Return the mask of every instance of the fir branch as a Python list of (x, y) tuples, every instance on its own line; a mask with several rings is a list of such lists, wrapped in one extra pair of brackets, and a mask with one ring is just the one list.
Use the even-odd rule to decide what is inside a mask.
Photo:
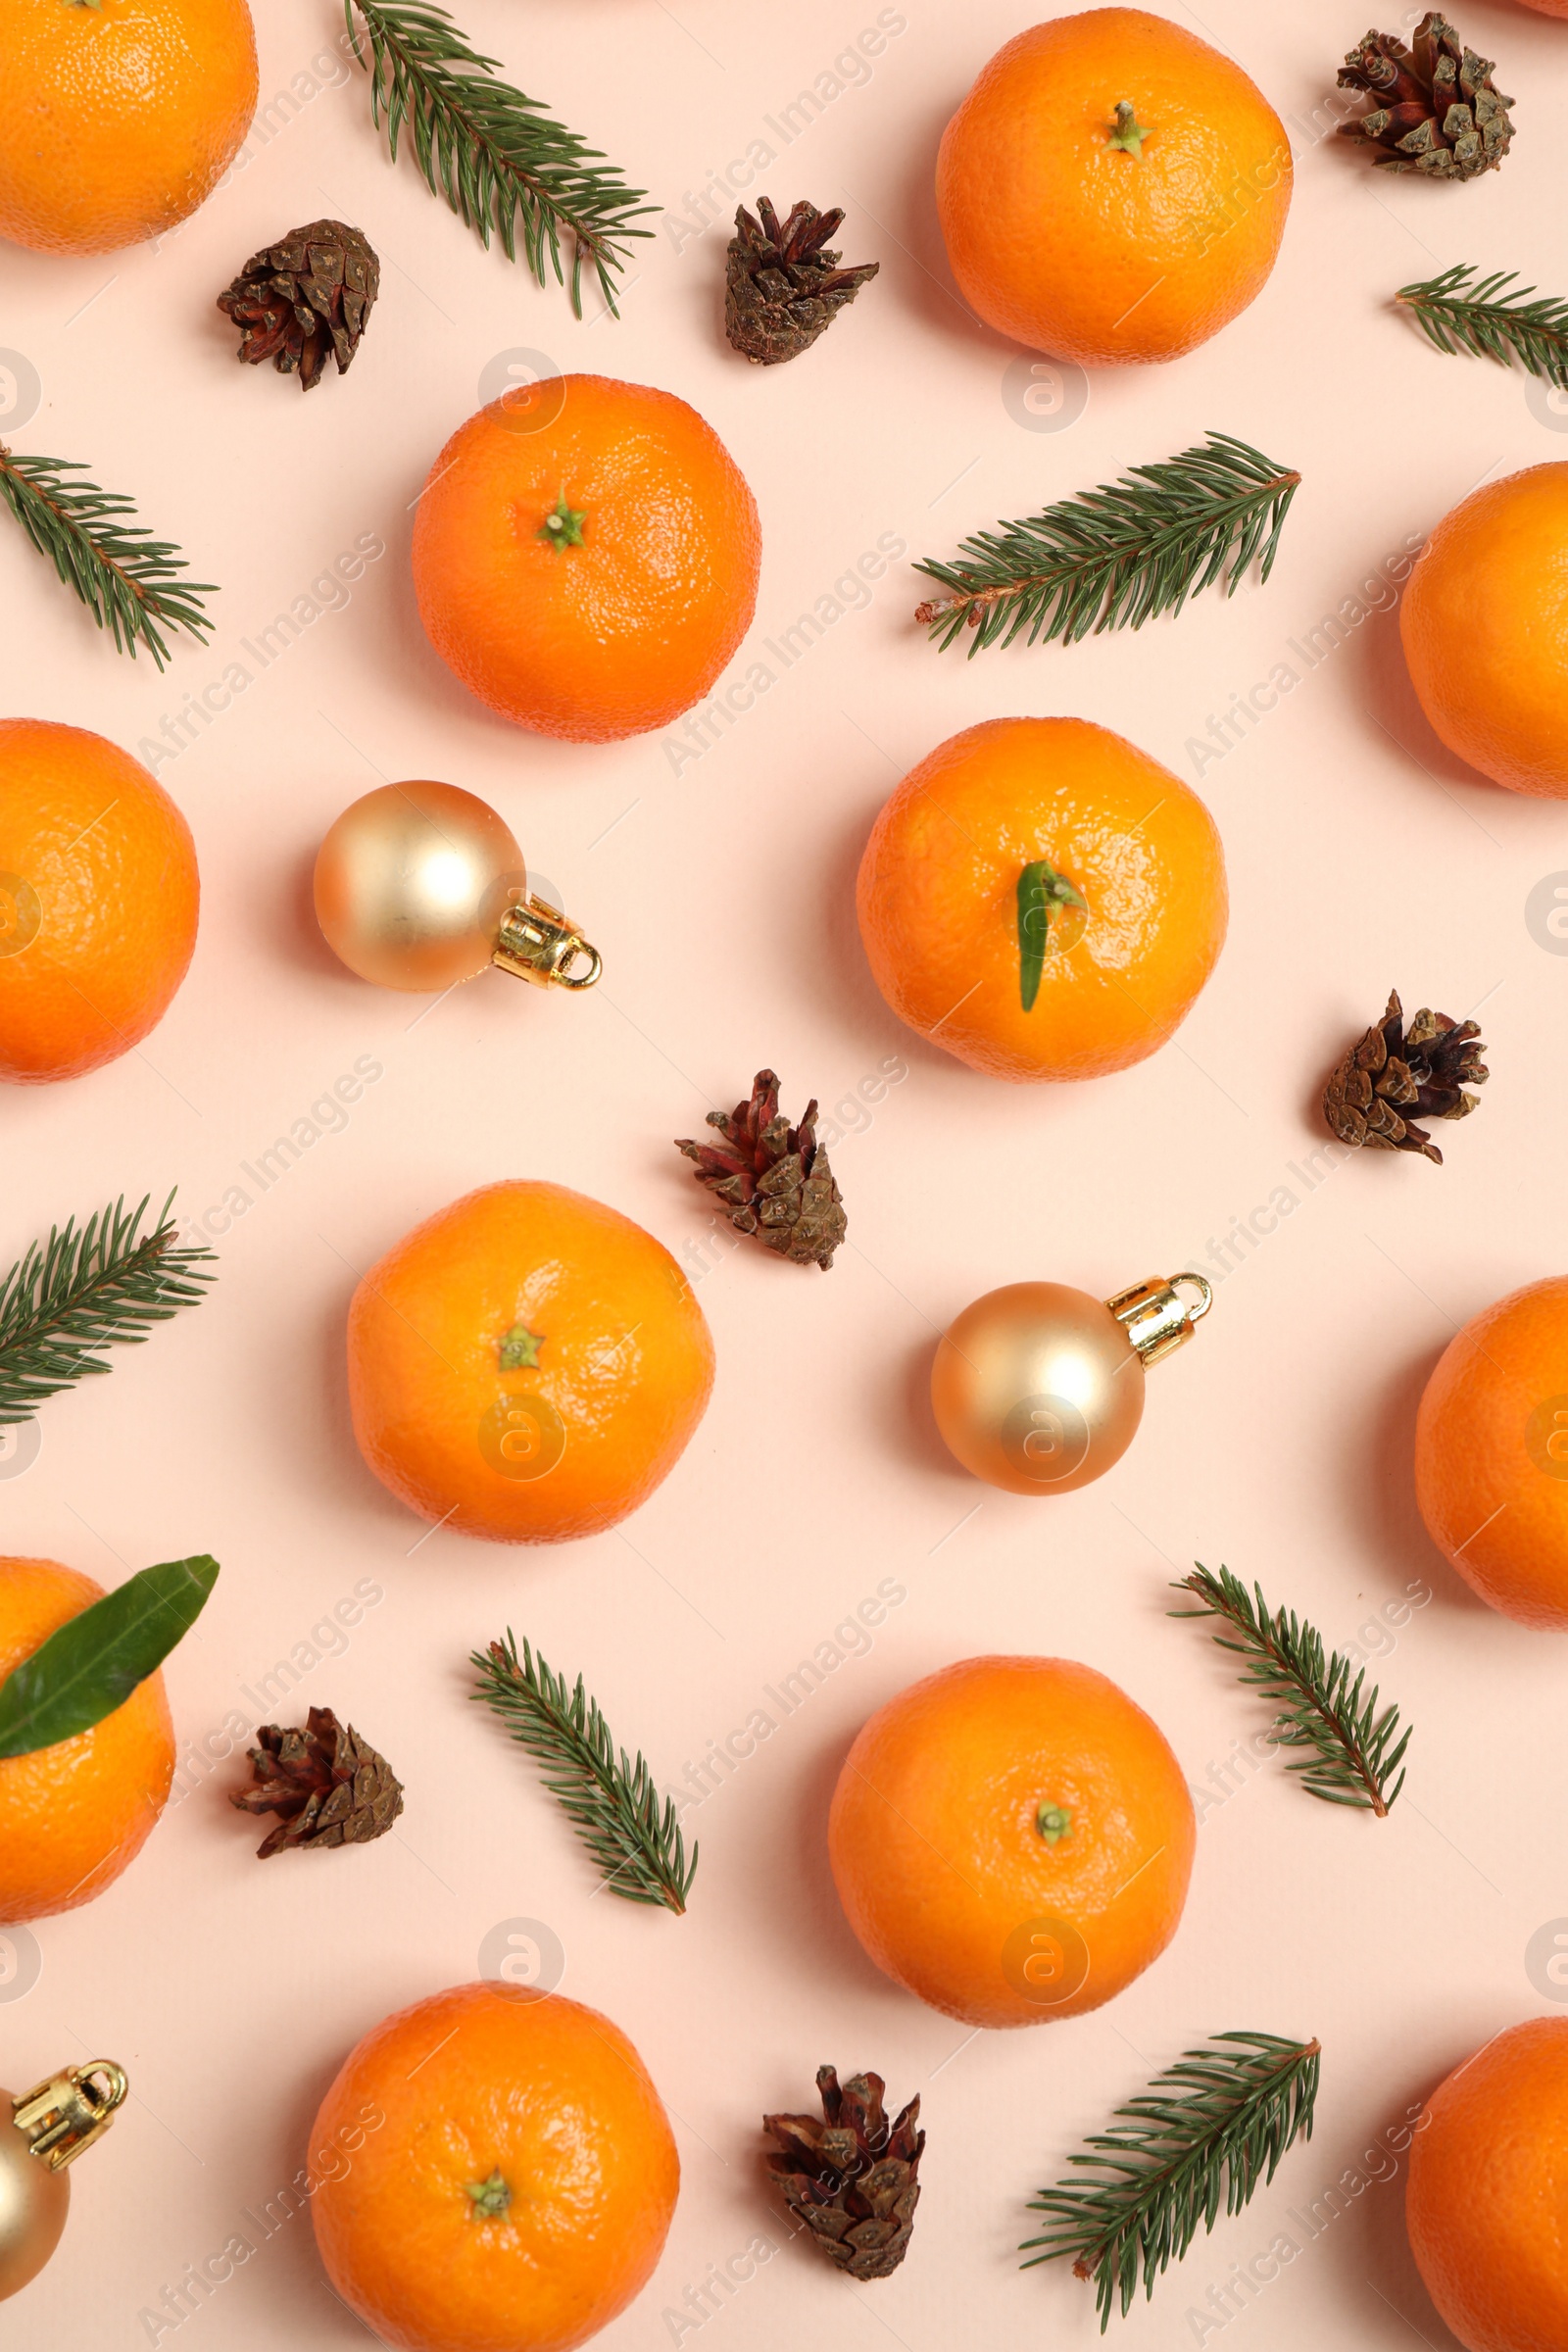
[(1087, 2170), (1033, 2197), (1029, 2207), (1050, 2217), (1042, 2234), (1023, 2243), (1028, 2267), (1071, 2256), (1076, 2278), (1094, 2280), (1102, 2333), (1117, 2303), (1125, 2317), (1141, 2278), (1151, 2299), (1156, 2275), (1186, 2254), (1200, 2225), (1211, 2231), (1221, 2208), (1235, 2216), (1268, 2180), (1295, 2139), (1311, 2135), (1321, 2047), (1316, 2039), (1304, 2044), (1262, 2034), (1238, 2032), (1213, 2036), (1209, 2047), (1189, 2051), (1122, 2108), (1106, 2132), (1092, 2135), (1068, 2163)]
[(471, 1696), (489, 1705), (532, 1757), (548, 1768), (544, 1786), (557, 1797), (606, 1874), (605, 1885), (630, 1901), (662, 1905), (681, 1915), (696, 1872), (699, 1850), (695, 1845), (688, 1863), (673, 1801), (666, 1797), (662, 1807), (648, 1765), (639, 1751), (634, 1763), (613, 1741), (597, 1702), (589, 1698), (580, 1674), (573, 1690), (524, 1640), (521, 1656), (510, 1628), (505, 1642), (491, 1642), (487, 1651), (470, 1653), (481, 1682)]
[(177, 1228), (171, 1218), (172, 1192), (153, 1232), (140, 1232), (149, 1200), (127, 1213), (122, 1199), (92, 1216), (79, 1231), (74, 1219), (29, 1249), (0, 1283), (0, 1425), (31, 1420), (39, 1403), (84, 1377), (112, 1369), (96, 1352), (113, 1345), (143, 1342), (154, 1323), (169, 1319), (181, 1307), (200, 1302), (214, 1276), (201, 1270), (215, 1255), (203, 1247), (176, 1247)]
[(1281, 528), (1300, 478), (1243, 442), (1211, 431), (1205, 443), (1165, 462), (1133, 468), (1117, 482), (1054, 504), (1038, 514), (969, 538), (954, 564), (925, 561), (914, 565), (947, 593), (918, 607), (915, 616), (944, 650), (969, 632), (969, 654), (1027, 632), (1027, 640), (1070, 644), (1098, 631), (1140, 626), (1223, 578), (1230, 596), (1254, 559), (1265, 581), (1275, 561)]
[(1403, 1787), (1402, 1761), (1411, 1736), (1393, 1704), (1378, 1713), (1379, 1687), (1364, 1691), (1365, 1668), (1352, 1672), (1350, 1660), (1338, 1650), (1326, 1655), (1321, 1634), (1292, 1611), (1269, 1609), (1259, 1585), (1250, 1596), (1246, 1587), (1223, 1565), (1217, 1577), (1198, 1563), (1195, 1573), (1173, 1587), (1196, 1595), (1199, 1607), (1169, 1612), (1174, 1617), (1211, 1617), (1221, 1621), (1214, 1642), (1247, 1660), (1241, 1679), (1283, 1706), (1269, 1735), (1279, 1746), (1305, 1751), (1288, 1763), (1309, 1793), (1329, 1802), (1363, 1808), (1385, 1818)]
[[(444, 10), (420, 0), (344, 0), (348, 25), (370, 80), (372, 120), (383, 124), (394, 160), (407, 127), (416, 161), (426, 183), (488, 246), (495, 229), (509, 259), (515, 261), (519, 218), (524, 258), (538, 284), (546, 284), (546, 260), (563, 285), (562, 235), (571, 238), (570, 300), (580, 318), (583, 262), (590, 264), (610, 313), (617, 317), (612, 274), (626, 268), (626, 241), (654, 233), (632, 223), (660, 207), (639, 202), (647, 191), (631, 188), (601, 153), (553, 118), (543, 104), (494, 75), (499, 62), (474, 51)], [(360, 52), (355, 13), (363, 20), (371, 56)]]
[(1534, 286), (1512, 288), (1519, 273), (1498, 271), (1482, 278), (1471, 265), (1455, 265), (1435, 278), (1402, 287), (1394, 299), (1412, 314), (1425, 335), (1441, 352), (1488, 357), (1505, 368), (1516, 358), (1528, 371), (1554, 387), (1568, 389), (1568, 300), (1535, 295)]
[(161, 626), (183, 628), (198, 640), (214, 626), (198, 600), (219, 592), (214, 585), (180, 579), (188, 564), (173, 543), (158, 541), (141, 525), (133, 523), (134, 502), (90, 482), (66, 479), (86, 469), (77, 462), (15, 453), (0, 443), (0, 495), (40, 554), (52, 561), (60, 577), (113, 636), (118, 650), (133, 656), (144, 643), (161, 671), (171, 655)]

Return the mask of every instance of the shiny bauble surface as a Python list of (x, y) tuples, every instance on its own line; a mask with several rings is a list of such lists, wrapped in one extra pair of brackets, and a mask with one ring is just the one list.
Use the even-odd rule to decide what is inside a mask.
[(1015, 1494), (1040, 1495), (1064, 1493), (1092, 1482), (1120, 1459), (1138, 1429), (1144, 1406), (1146, 1372), (1121, 1324), (1102, 1301), (1069, 1286), (1038, 1282), (1009, 1285), (985, 1295), (961, 1312), (940, 1342), (932, 1371), (932, 1406), (943, 1438), (958, 1461), (978, 1479)]
[(343, 810), (323, 839), (315, 870), (315, 906), (322, 933), (342, 961), (364, 979), (394, 989), (434, 994), (477, 975), (490, 963), (502, 913), (526, 896), (526, 870), (519, 846), (500, 815), (478, 797), (440, 781), (416, 780), (380, 787)]
[(64, 2171), (54, 2172), (30, 2152), (29, 2142), (11, 2120), (11, 2093), (0, 2091), (0, 2301), (15, 2295), (42, 2271), (54, 2252), (65, 2227), (70, 2201), (69, 2178)]

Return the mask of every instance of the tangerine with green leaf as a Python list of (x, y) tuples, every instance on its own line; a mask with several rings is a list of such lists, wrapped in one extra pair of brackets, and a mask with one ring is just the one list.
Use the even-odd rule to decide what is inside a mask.
[(470, 418), (441, 451), (417, 504), (413, 546), (414, 576), (421, 619), (434, 650), (471, 692), (503, 716), (540, 733), (580, 741), (615, 740), (669, 723), (708, 693), (742, 641), (755, 610), (760, 554), (760, 524), (753, 494), (716, 433), (688, 404), (667, 392), (589, 374), (519, 386)]
[[(153, 1671), (119, 1706), (91, 1728), (48, 1746), (0, 1759), (0, 1923), (26, 1922), (77, 1907), (104, 1891), (134, 1859), (163, 1812), (171, 1788), (174, 1762), (173, 1731), (161, 1672)], [(0, 1558), (0, 1685), (52, 1636), (104, 1596), (103, 1588), (85, 1575), (48, 1559)]]
[(984, 321), (1024, 345), (1090, 367), (1164, 361), (1191, 350), (1224, 326), (1256, 297), (1275, 265), (1292, 194), (1292, 159), (1284, 126), (1240, 66), (1181, 25), (1137, 8), (1110, 7), (1054, 19), (1019, 34), (991, 59), (948, 126), (938, 155), (937, 197), (949, 257), (960, 290)]
[(1093, 722), (1065, 717), (987, 721), (949, 740), (912, 770), (882, 808), (861, 859), (858, 891), (860, 930), (873, 974), (891, 1008), (916, 1032), (977, 1069), (1017, 1083), (1091, 1078), (1127, 1067), (1154, 1052), (1179, 1027), (1214, 966), (1225, 937), (1228, 904), (1222, 845), (1208, 810), (1187, 785), (1129, 742)]

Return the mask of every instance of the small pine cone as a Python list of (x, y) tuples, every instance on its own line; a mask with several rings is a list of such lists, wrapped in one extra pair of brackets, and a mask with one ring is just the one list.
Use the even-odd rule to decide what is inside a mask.
[(793, 2213), (815, 2237), (829, 2258), (858, 2281), (888, 2278), (900, 2265), (907, 2251), (919, 2190), (918, 2170), (926, 2135), (917, 2129), (920, 2101), (916, 2095), (890, 2126), (883, 2103), (885, 2083), (876, 2074), (856, 2075), (841, 2086), (834, 2067), (822, 2066), (815, 2077), (826, 2123), (806, 2115), (767, 2114), (763, 2128), (779, 2145), (765, 2160)]
[(1423, 1007), (1405, 1028), (1398, 994), (1393, 991), (1382, 1023), (1369, 1029), (1338, 1064), (1324, 1093), (1324, 1113), (1330, 1129), (1342, 1143), (1421, 1152), (1438, 1165), (1444, 1156), (1415, 1119), (1422, 1118), (1461, 1119), (1480, 1105), (1478, 1097), (1463, 1093), (1461, 1082), (1480, 1085), (1489, 1077), (1476, 1021), (1456, 1022)]
[(257, 1850), (261, 1859), (290, 1848), (326, 1847), (368, 1841), (387, 1832), (403, 1809), (403, 1788), (384, 1759), (328, 1709), (311, 1707), (305, 1730), (267, 1725), (256, 1734), (260, 1744), (249, 1752), (256, 1786), (230, 1794), (233, 1805), (254, 1814), (276, 1813), (281, 1819)]
[(361, 231), (337, 220), (320, 220), (298, 229), (252, 257), (230, 287), (218, 298), (218, 306), (242, 329), (239, 360), (257, 366), (271, 357), (279, 373), (297, 372), (306, 392), (319, 380), (329, 355), (335, 356), (339, 374), (346, 373), (358, 349), (379, 291), (379, 259)]
[(1493, 65), (1463, 44), (1453, 27), (1438, 12), (1429, 12), (1417, 27), (1408, 50), (1396, 35), (1369, 31), (1339, 72), (1339, 85), (1371, 95), (1373, 110), (1340, 125), (1340, 133), (1377, 149), (1375, 161), (1383, 168), (1453, 180), (1468, 180), (1499, 166), (1512, 141), (1511, 99), (1499, 94), (1492, 80)]
[(811, 1099), (799, 1128), (792, 1129), (778, 1107), (778, 1078), (765, 1068), (757, 1075), (751, 1100), (729, 1115), (710, 1111), (707, 1121), (726, 1138), (724, 1147), (677, 1139), (677, 1148), (697, 1164), (697, 1177), (729, 1208), (731, 1225), (798, 1264), (814, 1263), (827, 1271), (847, 1230), (847, 1217), (825, 1148), (817, 1143), (814, 1132), (818, 1103)]
[(877, 263), (841, 270), (838, 253), (824, 249), (844, 219), (842, 208), (821, 213), (805, 201), (797, 203), (782, 226), (768, 198), (760, 199), (756, 218), (743, 205), (736, 213), (736, 234), (727, 250), (726, 333), (733, 348), (758, 365), (785, 363), (807, 350), (880, 269)]

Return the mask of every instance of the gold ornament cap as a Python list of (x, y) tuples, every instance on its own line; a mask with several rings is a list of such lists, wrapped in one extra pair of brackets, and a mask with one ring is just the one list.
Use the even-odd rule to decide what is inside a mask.
[(29, 2141), (30, 2154), (54, 2172), (62, 2170), (104, 2134), (128, 2093), (128, 2081), (122, 2069), (111, 2061), (93, 2061), (84, 2066), (67, 2069), (12, 2099), (14, 2124)]
[(128, 2092), (122, 2069), (109, 2061), (95, 2061), (64, 2070), (21, 2095), (0, 2091), (0, 2101), (9, 2104), (13, 2129), (6, 2126), (0, 2104), (0, 2303), (20, 2293), (50, 2262), (66, 2227), (72, 2194), (68, 2168), (77, 2155), (102, 2135)]
[(525, 903), (509, 906), (500, 921), (491, 962), (497, 967), (541, 987), (560, 986), (578, 991), (593, 986), (602, 973), (602, 960), (598, 951), (585, 941), (562, 910), (536, 893), (530, 891)]
[[(1190, 1271), (1164, 1279), (1152, 1278), (1127, 1289), (1103, 1302), (1123, 1326), (1129, 1341), (1147, 1370), (1193, 1338), (1197, 1324), (1209, 1310), (1213, 1302), (1212, 1287), (1205, 1278)], [(1181, 1285), (1190, 1285), (1197, 1294), (1195, 1302), (1181, 1296)]]

